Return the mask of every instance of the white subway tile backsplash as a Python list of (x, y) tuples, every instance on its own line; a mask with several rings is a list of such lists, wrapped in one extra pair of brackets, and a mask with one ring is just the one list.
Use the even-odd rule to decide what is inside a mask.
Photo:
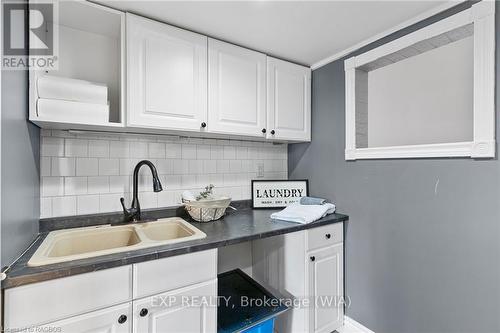
[(196, 145), (192, 144), (182, 144), (181, 148), (182, 150), (182, 159), (196, 159)]
[(112, 159), (99, 159), (99, 175), (119, 175), (120, 171), (119, 166), (119, 159), (114, 159), (110, 158)]
[(109, 177), (105, 176), (96, 176), (92, 177), (88, 177), (88, 194), (99, 194), (108, 193), (109, 191)]
[(166, 207), (173, 206), (177, 204), (174, 199), (174, 192), (169, 190), (164, 190), (164, 191), (157, 193), (157, 201), (158, 207)]
[(125, 141), (110, 141), (109, 144), (109, 157), (114, 158), (124, 158), (129, 157), (130, 148), (129, 146), (129, 142)]
[(40, 174), (42, 177), (45, 176), (50, 176), (51, 174), (51, 157), (43, 157), (43, 155), (40, 159)]
[(236, 157), (236, 148), (233, 146), (224, 146), (224, 159), (235, 159)]
[(236, 158), (239, 160), (247, 159), (248, 157), (248, 148), (246, 147), (237, 147), (236, 150)]
[(109, 141), (103, 140), (89, 140), (88, 155), (89, 157), (93, 157), (100, 158), (109, 157), (110, 151), (110, 147), (109, 149), (110, 144)]
[(109, 192), (112, 193), (127, 193), (131, 191), (131, 177), (129, 176), (109, 176)]
[(148, 147), (149, 151), (149, 158), (165, 158), (166, 156), (166, 152), (165, 143), (159, 142), (150, 142)]
[(211, 159), (217, 160), (225, 158), (223, 156), (223, 146), (219, 146), (213, 145), (209, 148), (211, 148)]
[(155, 165), (159, 174), (173, 174), (173, 170), (174, 170), (173, 164), (174, 160), (170, 159), (158, 159), (153, 162)]
[(173, 163), (173, 173), (176, 174), (187, 174), (188, 172), (189, 164), (189, 160), (183, 160), (174, 160)]
[(241, 172), (242, 170), (242, 161), (240, 160), (231, 160), (230, 162), (230, 166), (229, 168), (231, 173)]
[(147, 142), (133, 141), (134, 142), (130, 142), (130, 156), (136, 158), (147, 158), (148, 156), (148, 144)]
[(112, 194), (101, 194), (99, 197), (99, 212), (110, 212), (121, 211), (122, 209), (120, 201), (120, 197), (124, 197), (127, 206), (131, 204), (130, 203), (126, 196), (122, 193), (116, 193)]
[(98, 175), (98, 159), (96, 158), (77, 158), (76, 161), (76, 176), (94, 176)]
[(197, 159), (210, 159), (211, 152), (210, 147), (209, 145), (197, 145)]
[(47, 217), (51, 217), (52, 215), (52, 199), (49, 197), (46, 198), (42, 197), (40, 201), (40, 217), (42, 218)]
[(64, 195), (64, 178), (62, 177), (42, 177), (41, 180), (41, 193), (42, 197), (45, 197), (60, 196)]
[(54, 176), (74, 176), (75, 174), (75, 158), (59, 157), (54, 157), (52, 158), (51, 169), (51, 175)]
[(52, 137), (47, 137), (43, 136), (41, 142), (41, 156), (64, 156), (64, 139), (60, 138)]
[(147, 209), (150, 208), (156, 208), (158, 207), (157, 194), (153, 192), (143, 192), (145, 193), (141, 193), (140, 202), (141, 208)]
[(79, 215), (90, 214), (94, 214), (99, 212), (99, 195), (83, 195), (77, 197), (77, 214)]
[(64, 195), (78, 195), (87, 194), (87, 177), (65, 177), (64, 186)]
[(61, 197), (56, 197), (52, 198), (52, 216), (56, 217), (59, 216), (67, 216), (76, 215), (77, 210), (76, 209), (76, 197), (74, 196), (65, 196)]
[(206, 174), (216, 173), (217, 171), (217, 166), (216, 168), (217, 163), (216, 160), (204, 160), (203, 163), (203, 173)]
[(191, 174), (198, 174), (203, 172), (203, 161), (201, 160), (189, 160), (188, 169), (188, 173)]
[(86, 157), (88, 154), (88, 142), (87, 140), (79, 139), (65, 139), (65, 156), (72, 157), (70, 156), (77, 157)]
[(226, 173), (230, 172), (230, 164), (229, 160), (217, 160), (216, 169), (217, 167), (217, 173)]
[(181, 145), (173, 143), (166, 143), (166, 158), (175, 159), (179, 159), (182, 157), (181, 152)]
[(218, 139), (182, 138), (165, 136), (104, 133), (80, 133), (76, 135), (63, 131), (43, 131), (41, 141), (40, 173), (41, 177), (41, 217), (47, 217), (104, 212), (121, 211), (120, 197), (124, 197), (128, 206), (131, 200), (133, 169), (141, 159), (150, 159), (155, 165), (163, 185), (164, 191), (157, 193), (152, 192), (152, 178), (149, 168), (143, 167), (140, 171), (139, 186), (141, 207), (146, 208), (164, 207), (178, 205), (183, 191), (188, 190), (199, 192), (210, 183), (216, 185), (215, 194), (231, 196), (234, 200), (250, 199), (250, 180), (256, 179), (259, 162), (264, 166), (264, 179), (287, 179), (287, 146), (258, 142)]
[(140, 160), (138, 159), (120, 159), (119, 164), (119, 174), (122, 175), (132, 175), (135, 167)]

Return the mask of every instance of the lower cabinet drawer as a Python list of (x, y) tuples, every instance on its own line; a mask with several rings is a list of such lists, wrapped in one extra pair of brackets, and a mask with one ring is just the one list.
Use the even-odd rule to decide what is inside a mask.
[(338, 243), (343, 242), (343, 223), (335, 223), (321, 227), (310, 229), (308, 231), (308, 240), (307, 249), (308, 251), (332, 245)]
[(83, 274), (31, 284), (5, 290), (4, 327), (10, 330), (45, 324), (65, 318), (118, 304), (127, 302), (132, 300), (132, 265)]
[(163, 292), (217, 278), (217, 249), (210, 250), (175, 256), (136, 264), (133, 265), (133, 274), (134, 278), (133, 297), (135, 299), (156, 294)]

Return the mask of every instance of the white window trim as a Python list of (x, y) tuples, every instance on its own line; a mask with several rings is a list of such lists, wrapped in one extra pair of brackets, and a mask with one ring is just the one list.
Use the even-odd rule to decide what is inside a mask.
[[(345, 160), (366, 159), (454, 157), (489, 158), (495, 157), (496, 149), (495, 132), (495, 1), (481, 1), (470, 8), (362, 54), (345, 60), (345, 64), (346, 134)], [(356, 70), (362, 66), (419, 42), (467, 25), (472, 23), (474, 27), (474, 49), (473, 128), (473, 142), (463, 142), (415, 145), (408, 145), (389, 147), (356, 148), (356, 138), (355, 117), (356, 97), (355, 92)]]

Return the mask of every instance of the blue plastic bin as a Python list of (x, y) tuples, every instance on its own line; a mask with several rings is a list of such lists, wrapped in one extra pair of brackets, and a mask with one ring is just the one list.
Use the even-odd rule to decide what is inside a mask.
[(273, 318), (265, 321), (259, 324), (247, 329), (242, 332), (244, 333), (273, 333), (274, 329), (274, 324), (275, 318)]
[[(254, 303), (248, 304), (249, 299), (256, 301), (278, 298), (250, 277), (240, 270), (237, 269), (232, 271), (226, 272), (218, 275), (218, 295), (230, 300), (227, 303), (224, 301), (219, 302), (218, 309), (217, 327), (218, 333), (233, 333), (237, 332), (250, 333), (273, 333), (275, 317), (288, 309), (285, 305), (279, 302), (271, 303)], [(247, 301), (242, 301), (243, 296)]]

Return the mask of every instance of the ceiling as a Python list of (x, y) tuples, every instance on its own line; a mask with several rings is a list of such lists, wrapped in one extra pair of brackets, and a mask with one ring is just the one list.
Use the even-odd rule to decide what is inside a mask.
[(443, 5), (444, 1), (279, 1), (145, 1), (124, 1), (100, 0), (99, 2), (115, 8), (132, 12), (253, 49), (278, 57), (306, 65), (312, 65), (334, 54), (342, 51), (364, 40), (435, 8)]

